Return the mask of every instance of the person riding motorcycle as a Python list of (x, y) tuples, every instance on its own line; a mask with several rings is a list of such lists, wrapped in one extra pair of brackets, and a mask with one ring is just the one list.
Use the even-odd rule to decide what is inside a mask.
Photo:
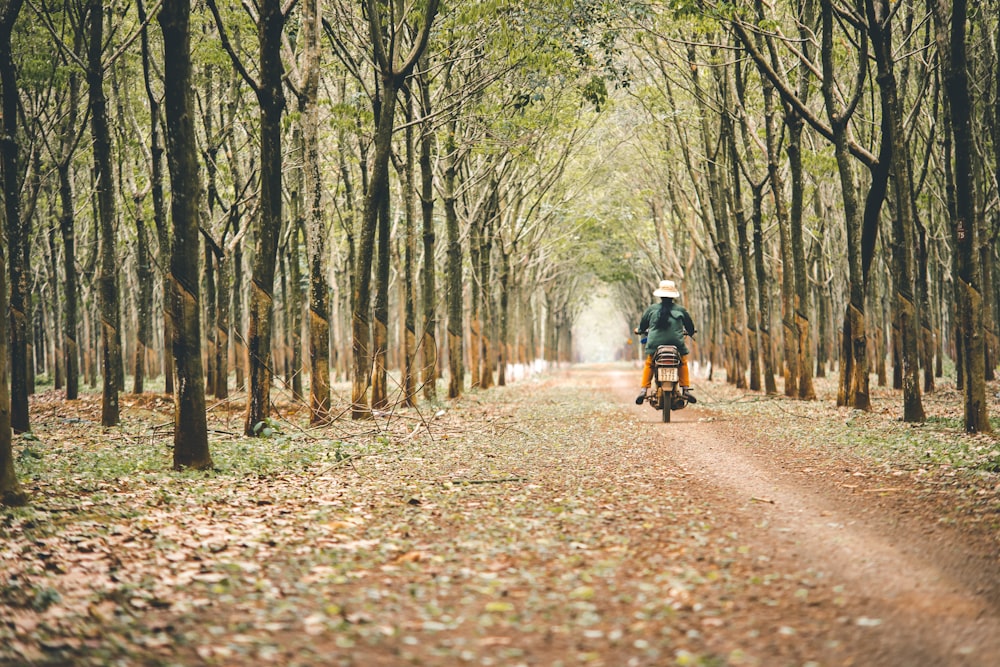
[(653, 295), (660, 298), (660, 302), (650, 305), (644, 312), (635, 333), (644, 335), (646, 357), (642, 377), (642, 383), (640, 392), (636, 399), (636, 404), (640, 405), (644, 402), (651, 379), (653, 356), (659, 345), (675, 345), (681, 355), (681, 364), (679, 368), (679, 384), (686, 400), (692, 404), (698, 401), (691, 392), (689, 372), (687, 361), (688, 351), (684, 340), (685, 334), (692, 337), (696, 331), (690, 315), (684, 307), (674, 301), (681, 294), (672, 280), (662, 280)]

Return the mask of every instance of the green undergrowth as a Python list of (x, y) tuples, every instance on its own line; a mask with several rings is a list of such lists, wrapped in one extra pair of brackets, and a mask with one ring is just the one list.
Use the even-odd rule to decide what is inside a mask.
[(961, 394), (949, 388), (922, 397), (927, 420), (916, 424), (902, 421), (902, 393), (883, 389), (875, 390), (870, 411), (836, 407), (835, 402), (835, 384), (829, 380), (817, 380), (817, 401), (802, 401), (781, 397), (768, 397), (752, 394), (737, 395), (733, 389), (713, 385), (712, 389), (718, 396), (716, 401), (705, 403), (722, 417), (738, 418), (759, 429), (767, 437), (805, 448), (862, 457), (891, 468), (945, 467), (973, 472), (1000, 473), (1000, 402), (997, 397), (1000, 386), (991, 386), (989, 391), (992, 434), (970, 434), (965, 432)]

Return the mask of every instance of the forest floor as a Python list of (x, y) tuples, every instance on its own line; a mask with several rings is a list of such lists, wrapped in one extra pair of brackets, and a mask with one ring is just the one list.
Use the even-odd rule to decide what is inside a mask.
[[(222, 402), (211, 409), (213, 472), (170, 472), (171, 401), (163, 395), (123, 396), (123, 425), (106, 431), (99, 426), (99, 396), (66, 404), (53, 391), (33, 397), (33, 434), (15, 439), (18, 470), (33, 498), (31, 507), (0, 511), (0, 664), (5, 665), (584, 665), (998, 665), (1000, 657), (1000, 441), (961, 432), (961, 396), (947, 385), (925, 398), (926, 424), (903, 424), (899, 395), (876, 389), (872, 413), (835, 408), (830, 380), (818, 380), (819, 401), (804, 402), (739, 391), (722, 382), (698, 381), (699, 402), (663, 425), (657, 412), (633, 402), (639, 371), (625, 364), (573, 368), (422, 410), (401, 410), (365, 423), (338, 422), (325, 429), (307, 429), (303, 411), (284, 404), (268, 438), (244, 439), (238, 402)], [(991, 415), (1000, 414), (993, 385)]]

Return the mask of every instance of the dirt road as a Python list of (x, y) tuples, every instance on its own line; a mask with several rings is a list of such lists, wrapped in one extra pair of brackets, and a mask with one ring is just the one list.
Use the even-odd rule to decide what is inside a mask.
[[(273, 439), (220, 438), (211, 445), (219, 469), (210, 473), (175, 473), (150, 424), (169, 422), (170, 401), (122, 426), (122, 438), (90, 427), (88, 412), (72, 422), (56, 414), (35, 424), (36, 439), (17, 446), (35, 501), (33, 507), (0, 515), (0, 665), (200, 664), (364, 667), (422, 665), (663, 667), (672, 665), (839, 666), (1000, 666), (1000, 603), (993, 488), (887, 463), (811, 437), (845, 418), (863, 426), (840, 431), (839, 438), (867, 438), (864, 417), (813, 404), (743, 395), (716, 383), (699, 385), (700, 402), (663, 425), (658, 412), (634, 404), (636, 368), (586, 367), (468, 395), (428, 412), (400, 412), (362, 425), (312, 432), (290, 425)], [(732, 407), (754, 400), (756, 418)], [(221, 433), (229, 414), (210, 415)], [(97, 398), (78, 409), (99, 411)]]
[[(746, 536), (755, 551), (777, 571), (812, 581), (821, 580), (838, 594), (797, 612), (809, 616), (818, 655), (841, 664), (898, 665), (1000, 665), (1000, 611), (998, 555), (988, 543), (969, 543), (970, 536), (937, 521), (942, 514), (932, 500), (916, 499), (898, 478), (885, 478), (859, 460), (839, 460), (819, 450), (804, 451), (790, 443), (773, 442), (739, 423), (712, 417), (711, 401), (702, 401), (698, 408), (676, 413), (672, 424), (657, 424), (660, 416), (646, 406), (632, 410), (636, 418), (648, 422), (673, 464), (685, 472), (685, 491), (695, 503), (710, 505), (717, 525)], [(779, 606), (747, 611), (771, 617), (776, 625), (793, 626), (807, 619), (784, 613)], [(614, 393), (624, 404), (635, 394), (633, 374), (614, 375)], [(602, 373), (588, 380), (604, 383)]]

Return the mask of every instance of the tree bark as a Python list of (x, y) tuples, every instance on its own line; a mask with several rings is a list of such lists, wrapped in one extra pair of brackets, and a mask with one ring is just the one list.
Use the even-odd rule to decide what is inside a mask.
[[(17, 166), (19, 149), (16, 142), (17, 132), (17, 91), (16, 74), (11, 51), (11, 39), (13, 27), (22, 6), (22, 0), (0, 0), (0, 84), (2, 91), (3, 135), (0, 139), (0, 166), (2, 170), (5, 214), (8, 220), (20, 220), (21, 214)], [(2, 315), (8, 308), (7, 271), (4, 244), (0, 243), (0, 505), (17, 506), (26, 504), (28, 499), (20, 484), (15, 472), (12, 445), (11, 412), (10, 392), (8, 382), (8, 361), (9, 357), (8, 318)]]
[(463, 303), (462, 253), (455, 199), (455, 192), (457, 149), (455, 138), (456, 120), (452, 117), (447, 124), (447, 136), (445, 148), (446, 166), (442, 191), (444, 204), (447, 239), (447, 279), (448, 283), (447, 298), (448, 319), (447, 328), (449, 359), (449, 379), (448, 398), (456, 398), (462, 394), (464, 381), (463, 338), (462, 307)]
[[(838, 393), (838, 405), (854, 407), (863, 410), (870, 410), (870, 404), (865, 313), (866, 272), (864, 268), (862, 241), (863, 222), (858, 202), (847, 132), (851, 109), (842, 113), (837, 110), (834, 95), (833, 42), (833, 9), (831, 0), (821, 0), (822, 32), (822, 56), (823, 78), (821, 87), (825, 108), (833, 134), (834, 152), (838, 167), (847, 231), (847, 246), (850, 297), (845, 311), (842, 341), (840, 387)], [(863, 75), (866, 65), (859, 66), (859, 77)], [(862, 49), (862, 62), (867, 52), (867, 48)]]
[[(376, 116), (376, 126), (371, 180), (365, 196), (359, 254), (355, 263), (355, 281), (352, 319), (353, 327), (354, 374), (352, 392), (352, 418), (359, 419), (370, 417), (366, 396), (375, 357), (371, 349), (372, 332), (369, 309), (371, 305), (371, 264), (374, 257), (375, 235), (378, 230), (380, 241), (380, 257), (387, 256), (389, 247), (388, 228), (389, 166), (397, 91), (412, 71), (426, 48), (430, 29), (438, 10), (438, 0), (428, 0), (421, 17), (422, 21), (409, 53), (401, 58), (401, 30), (386, 34), (384, 20), (395, 26), (400, 17), (384, 15), (384, 9), (374, 0), (364, 0), (382, 97)], [(377, 348), (387, 320), (387, 299), (382, 319), (382, 301), (376, 302), (375, 343)], [(381, 296), (388, 288), (387, 271), (380, 268), (378, 289)], [(372, 406), (384, 399), (384, 381), (382, 389), (373, 387)]]
[(165, 61), (172, 65), (165, 70), (164, 91), (169, 170), (171, 179), (171, 214), (173, 225), (173, 237), (170, 264), (171, 306), (174, 334), (172, 345), (178, 379), (175, 401), (174, 450), (173, 465), (175, 469), (203, 469), (212, 467), (207, 436), (204, 375), (202, 366), (199, 279), (199, 217), (200, 185), (193, 112), (190, 49), (190, 2), (186, 0), (164, 0), (158, 18), (163, 33)]
[(975, 197), (972, 162), (973, 146), (966, 38), (966, 26), (968, 9), (967, 0), (953, 0), (949, 18), (945, 3), (932, 3), (937, 23), (939, 48), (944, 55), (941, 60), (944, 71), (943, 75), (948, 95), (954, 154), (954, 176), (955, 203), (952, 213), (952, 236), (955, 248), (954, 263), (956, 269), (957, 345), (964, 371), (960, 379), (964, 394), (965, 431), (969, 433), (992, 433), (986, 400), (984, 327), (977, 231), (975, 223)]
[(119, 421), (118, 393), (121, 388), (117, 381), (122, 362), (120, 339), (120, 314), (117, 275), (118, 269), (115, 250), (115, 221), (116, 217), (109, 124), (104, 86), (102, 54), (104, 43), (104, 0), (90, 0), (90, 42), (88, 46), (88, 70), (89, 100), (93, 141), (94, 169), (100, 243), (100, 267), (98, 281), (100, 300), (100, 333), (102, 356), (103, 391), (102, 396), (102, 426), (116, 426)]
[(920, 392), (919, 371), (918, 317), (914, 286), (913, 249), (915, 242), (914, 225), (910, 197), (913, 190), (909, 151), (903, 127), (903, 115), (894, 72), (891, 36), (891, 11), (886, 0), (867, 0), (865, 4), (868, 16), (869, 30), (877, 67), (877, 79), (882, 103), (883, 131), (889, 133), (892, 189), (896, 205), (893, 216), (893, 271), (896, 287), (894, 302), (896, 314), (899, 320), (904, 402), (904, 422), (923, 422), (925, 418)]
[(415, 273), (416, 251), (416, 151), (413, 122), (414, 118), (414, 101), (412, 92), (407, 91), (405, 109), (407, 125), (405, 131), (405, 152), (403, 181), (405, 220), (403, 282), (404, 317), (403, 328), (403, 363), (402, 384), (404, 405), (411, 407), (416, 405), (417, 376), (415, 363), (417, 342), (416, 333), (416, 290)]
[(271, 361), (271, 344), (273, 323), (275, 263), (282, 218), (282, 192), (281, 115), (284, 107), (283, 82), (284, 72), (280, 54), (281, 40), (285, 19), (278, 0), (264, 0), (261, 5), (258, 26), (260, 46), (260, 81), (257, 91), (261, 117), (261, 219), (256, 240), (249, 301), (249, 326), (247, 340), (249, 363), (249, 394), (246, 407), (245, 434), (251, 436), (259, 434), (262, 423), (270, 417)]
[(310, 272), (309, 311), (310, 405), (310, 424), (318, 424), (329, 420), (331, 404), (330, 371), (330, 321), (328, 289), (325, 264), (326, 234), (322, 211), (322, 186), (320, 166), (318, 98), (320, 66), (319, 33), (321, 14), (319, 0), (305, 0), (303, 7), (302, 37), (303, 41), (302, 89), (299, 97), (304, 157), (303, 190), (305, 204), (307, 249)]
[(135, 221), (136, 229), (136, 255), (138, 290), (137, 299), (137, 334), (133, 368), (133, 393), (139, 394), (144, 392), (145, 371), (147, 360), (153, 349), (152, 332), (152, 321), (154, 270), (150, 249), (146, 221), (140, 213), (142, 209), (138, 200), (134, 208), (137, 213)]
[(429, 401), (436, 401), (437, 393), (436, 385), (438, 361), (436, 299), (436, 283), (434, 213), (434, 201), (432, 155), (434, 136), (432, 122), (429, 117), (431, 113), (430, 84), (422, 68), (415, 78), (419, 87), (421, 105), (420, 141), (421, 203), (423, 259), (422, 270), (422, 291), (423, 334), (421, 344), (422, 363), (421, 376), (424, 398)]

